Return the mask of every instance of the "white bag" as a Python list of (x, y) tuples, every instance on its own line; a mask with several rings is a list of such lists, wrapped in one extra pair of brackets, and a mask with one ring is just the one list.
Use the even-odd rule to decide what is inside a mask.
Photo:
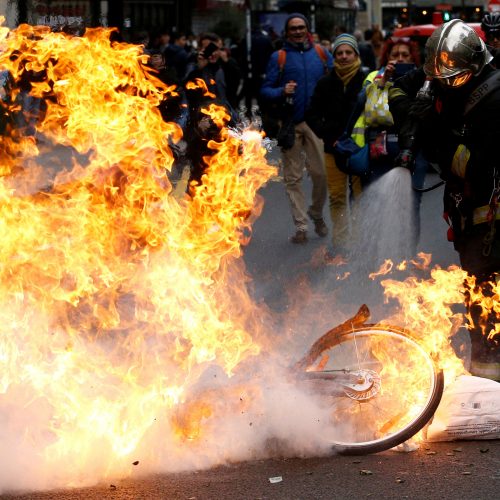
[(427, 428), (426, 440), (431, 442), (448, 441), (463, 439), (500, 439), (500, 383), (480, 377), (462, 375), (445, 389), (443, 397), (431, 423)]

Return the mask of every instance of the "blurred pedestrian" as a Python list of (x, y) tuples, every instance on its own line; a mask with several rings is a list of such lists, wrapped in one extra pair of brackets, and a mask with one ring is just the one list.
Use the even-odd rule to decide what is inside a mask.
[(194, 194), (194, 187), (202, 183), (202, 177), (208, 166), (208, 158), (213, 155), (215, 151), (209, 147), (209, 142), (218, 138), (223, 126), (215, 123), (206, 112), (209, 105), (214, 104), (224, 107), (227, 112), (226, 126), (235, 116), (234, 111), (227, 99), (225, 78), (220, 59), (220, 55), (223, 45), (221, 37), (214, 33), (205, 33), (199, 37), (196, 66), (189, 72), (184, 84), (185, 94), (187, 99), (189, 116), (186, 128), (187, 156), (191, 162), (191, 173), (188, 185), (188, 192)]
[(242, 81), (242, 72), (238, 63), (234, 57), (232, 57), (230, 49), (225, 47), (220, 50), (220, 62), (224, 75), (226, 87), (226, 97), (233, 110), (237, 111), (239, 104), (239, 92)]
[(320, 43), (327, 51), (333, 54), (333, 50), (332, 52), (333, 47), (332, 42), (328, 39), (322, 39)]
[(370, 41), (372, 47), (375, 55), (376, 67), (380, 67), (380, 60), (382, 53), (385, 36), (381, 29), (380, 29), (378, 25), (373, 25), (371, 32), (371, 36)]
[(187, 67), (189, 55), (186, 49), (187, 38), (184, 32), (174, 32), (171, 36), (171, 41), (165, 49), (164, 53), (166, 62), (166, 64), (176, 72), (176, 76), (179, 81), (183, 81), (186, 76)]
[(264, 79), (268, 62), (271, 55), (274, 51), (274, 46), (270, 35), (262, 27), (258, 27), (252, 31), (251, 39), (250, 60), (250, 68), (248, 64), (246, 39), (242, 43), (242, 49), (240, 52), (244, 59), (240, 59), (240, 65), (244, 72), (244, 81), (243, 94), (245, 107), (250, 118), (252, 111), (252, 106), (256, 103), (262, 116), (263, 128), (267, 135), (274, 136), (276, 131), (269, 122), (269, 116), (265, 106), (265, 102), (261, 97), (260, 92)]
[[(323, 218), (323, 210), (327, 194), (323, 149), (323, 141), (318, 138), (305, 121), (305, 113), (317, 82), (332, 65), (332, 56), (322, 47), (313, 43), (309, 30), (309, 22), (300, 12), (287, 16), (284, 29), (286, 38), (282, 50), (273, 53), (267, 67), (266, 76), (261, 91), (262, 97), (269, 102), (288, 107), (291, 111), (292, 135), (285, 138), (287, 142), (282, 148), (284, 183), (291, 207), (292, 216), (296, 231), (289, 241), (299, 244), (307, 242), (308, 216), (312, 219), (316, 234), (321, 237), (326, 237), (328, 230)], [(312, 179), (312, 202), (307, 210), (302, 186), (304, 165)]]
[(163, 53), (167, 47), (169, 43), (170, 39), (170, 31), (166, 28), (152, 30), (149, 34), (148, 43), (146, 47), (146, 51), (150, 53)]
[(375, 55), (373, 48), (371, 44), (365, 41), (363, 34), (361, 30), (357, 30), (353, 33), (358, 43), (360, 58), (364, 67), (371, 71), (373, 71), (377, 68), (376, 64)]

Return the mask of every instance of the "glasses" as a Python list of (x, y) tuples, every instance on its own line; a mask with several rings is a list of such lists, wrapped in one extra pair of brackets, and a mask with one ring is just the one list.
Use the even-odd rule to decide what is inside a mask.
[(304, 25), (301, 25), (297, 26), (291, 26), (287, 29), (292, 32), (298, 31), (301, 31), (306, 30), (306, 26)]
[(412, 40), (411, 39), (410, 37), (391, 37), (390, 39), (394, 44), (401, 43), (408, 43)]

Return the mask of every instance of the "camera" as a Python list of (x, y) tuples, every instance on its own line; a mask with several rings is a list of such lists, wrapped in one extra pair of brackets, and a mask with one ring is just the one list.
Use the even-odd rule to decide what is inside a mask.
[(219, 50), (219, 48), (214, 42), (210, 42), (201, 52), (200, 50), (200, 54), (203, 58), (208, 59), (215, 51)]
[(396, 79), (404, 75), (410, 71), (416, 68), (416, 65), (412, 63), (397, 63), (394, 65), (395, 69), (393, 76), (393, 79)]

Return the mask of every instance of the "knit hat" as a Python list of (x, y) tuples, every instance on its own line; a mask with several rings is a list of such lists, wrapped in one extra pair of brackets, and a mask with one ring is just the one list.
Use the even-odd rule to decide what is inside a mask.
[(309, 22), (305, 16), (303, 14), (299, 13), (292, 13), (286, 18), (285, 25), (284, 29), (286, 34), (289, 22), (293, 19), (298, 18), (302, 19), (305, 23), (307, 27), (307, 30), (310, 31)]
[(345, 44), (351, 46), (358, 56), (360, 55), (358, 44), (356, 38), (350, 34), (344, 33), (337, 36), (334, 41), (332, 48), (332, 53), (335, 54), (335, 52), (339, 46)]

